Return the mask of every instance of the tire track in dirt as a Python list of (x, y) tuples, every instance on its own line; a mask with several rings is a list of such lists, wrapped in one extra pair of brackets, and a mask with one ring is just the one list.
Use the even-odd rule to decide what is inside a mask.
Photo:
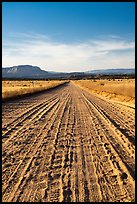
[[(39, 146), (40, 145), (43, 138), (37, 138), (42, 135), (43, 135), (43, 131), (46, 126), (45, 124), (41, 127), (40, 132), (41, 133), (38, 133), (37, 137), (34, 137), (34, 140), (32, 144), (31, 144), (27, 153), (25, 153), (25, 155), (21, 161), (16, 169), (16, 171), (14, 171), (14, 176), (17, 172), (18, 174), (18, 170), (23, 163), (23, 162), (25, 163), (25, 159), (28, 160), (26, 166), (24, 167), (25, 164), (23, 166), (23, 171), (24, 171), (23, 175), (25, 174), (25, 173), (32, 161), (33, 157), (32, 155), (35, 155), (35, 153), (37, 150)], [(51, 108), (50, 105), (48, 109), (51, 109), (52, 111), (52, 112), (49, 117), (53, 117), (53, 116), (56, 112), (56, 110), (60, 104), (56, 107), (54, 107), (56, 108), (52, 110)], [(14, 195), (16, 191), (16, 186), (12, 197), (11, 195), (10, 197), (10, 201)], [(12, 179), (13, 181), (13, 174), (9, 180), (10, 183)], [(17, 185), (17, 189), (19, 184), (20, 184), (20, 179)], [(53, 125), (51, 124), (53, 123), (49, 123), (49, 126)], [(21, 176), (22, 179), (21, 180), (23, 179), (23, 176)], [(7, 191), (7, 186), (5, 188)], [(40, 117), (37, 119), (40, 120)], [(43, 114), (45, 114), (44, 112)], [(35, 145), (35, 149), (34, 147)], [(30, 157), (29, 155), (30, 153)], [(53, 118), (52, 119), (53, 121)]]
[[(21, 119), (32, 111), (33, 111), (37, 108), (42, 105), (44, 105), (43, 102), (43, 101), (39, 101), (41, 102), (31, 105), (29, 104), (31, 103), (26, 103), (22, 104), (22, 106), (20, 106), (18, 106), (17, 111), (17, 113), (14, 113), (16, 117), (16, 118), (9, 123), (4, 124), (5, 129), (6, 127), (12, 125), (12, 123), (14, 123), (18, 121), (20, 119)], [(55, 96), (51, 97), (46, 100), (46, 97), (44, 101), (45, 103), (46, 104), (51, 100), (56, 97)], [(22, 109), (21, 111), (18, 111), (22, 108), (21, 107), (22, 107), (23, 107), (23, 111)], [(14, 109), (14, 105), (12, 108)], [(6, 107), (5, 103), (4, 106)], [(24, 108), (26, 110), (24, 111)], [(27, 105), (27, 109), (26, 107)], [(3, 111), (5, 111), (4, 109)], [(5, 117), (4, 115), (3, 117)], [(23, 105), (24, 105), (24, 107), (23, 106)], [(18, 109), (19, 107), (19, 110)], [(13, 112), (12, 113), (13, 115)]]
[[(56, 99), (57, 99), (57, 97), (53, 97), (51, 98), (45, 102), (43, 104), (43, 102), (29, 109), (24, 113), (19, 116), (18, 117), (18, 118), (13, 121), (5, 126), (4, 129), (9, 129), (3, 133), (3, 138), (10, 138), (3, 144), (5, 144), (11, 139), (10, 135), (16, 134), (21, 131), (21, 129), (25, 127), (24, 122), (25, 121), (29, 119), (27, 118), (32, 118), (30, 117), (34, 115), (36, 116), (35, 112), (38, 116), (41, 112), (43, 112), (44, 109), (47, 104), (48, 106), (48, 104)], [(22, 127), (20, 129), (20, 126), (24, 126)], [(34, 118), (30, 119), (33, 120), (33, 119)]]
[[(95, 127), (95, 132), (97, 136), (94, 143), (93, 144), (93, 148), (95, 148), (95, 152), (97, 153), (97, 161), (96, 159), (94, 160), (99, 162), (99, 164), (96, 164), (96, 168), (98, 172), (102, 172), (102, 176), (99, 180), (101, 189), (103, 189), (102, 192), (103, 196), (105, 196), (102, 201), (107, 201), (111, 198), (110, 202), (111, 201), (116, 198), (118, 199), (113, 201), (125, 201), (122, 199), (133, 199), (133, 197), (134, 193), (132, 191), (129, 186), (132, 185), (134, 186), (134, 181), (127, 170), (124, 166), (122, 160), (120, 160), (119, 156), (113, 147), (109, 140), (108, 133), (109, 132), (105, 132), (101, 126), (101, 122), (100, 120), (98, 121), (97, 117), (94, 117), (94, 113), (92, 110), (92, 118), (94, 122), (93, 125), (94, 129)], [(123, 194), (122, 192), (125, 188), (127, 193), (127, 189), (130, 189), (128, 193)], [(104, 188), (109, 187), (109, 189), (105, 192)], [(108, 184), (107, 185), (102, 187), (103, 182), (104, 183)], [(111, 188), (111, 194), (107, 195), (110, 190)], [(127, 176), (129, 180), (127, 183)], [(115, 184), (117, 183), (116, 182), (120, 184), (116, 185)], [(122, 184), (121, 184), (123, 181), (123, 187)], [(110, 197), (110, 195), (112, 196), (114, 197)], [(131, 198), (129, 197), (127, 196), (131, 196)]]
[[(22, 132), (21, 132), (18, 134), (18, 138), (17, 139), (15, 138), (13, 143), (13, 140), (12, 140), (10, 145), (8, 145), (8, 148), (12, 147), (10, 148), (12, 148), (14, 143), (15, 146), (17, 143), (17, 145), (21, 144), (17, 141), (21, 138), (23, 145), (24, 143), (24, 141), (22, 139)], [(42, 110), (42, 115), (39, 115), (39, 119), (49, 111), (56, 105), (58, 101), (56, 101), (47, 108), (49, 109), (45, 109), (43, 112)], [(5, 153), (7, 158), (7, 154), (6, 154), (7, 150), (5, 149), (5, 145), (3, 148), (3, 155)], [(25, 141), (26, 147), (27, 145), (27, 142), (28, 138), (26, 138)], [(14, 149), (14, 154), (16, 154), (16, 152)], [(16, 134), (14, 135), (13, 136), (13, 137), (17, 136)], [(25, 131), (26, 131), (26, 129), (23, 133), (23, 135)], [(31, 142), (28, 143), (29, 145), (30, 143)], [(32, 121), (31, 124), (32, 126)], [(32, 127), (31, 129), (33, 129)], [(25, 125), (26, 127), (26, 124)], [(20, 146), (21, 148), (21, 145)], [(18, 154), (18, 151), (17, 152)]]
[[(53, 97), (58, 96), (58, 92), (54, 93), (54, 91), (52, 91), (52, 92), (48, 90), (44, 92), (47, 94), (42, 94), (38, 93), (31, 96), (30, 95), (29, 100), (27, 100), (28, 98), (20, 99), (7, 102), (4, 102), (2, 106), (2, 115), (3, 115), (2, 119), (3, 127), (8, 126), (13, 123), (14, 123), (14, 119), (12, 118), (18, 119), (22, 116), (21, 115), (23, 116), (23, 113), (27, 113), (30, 108), (35, 109), (35, 104), (36, 106), (36, 107), (43, 103), (45, 101), (46, 103), (46, 99), (48, 101), (49, 99)], [(63, 86), (57, 87), (56, 86), (55, 90), (59, 90), (59, 92), (62, 92), (65, 85), (61, 85)], [(6, 117), (6, 124), (5, 124), (4, 120)], [(10, 123), (7, 122), (9, 121)]]
[(101, 199), (101, 197), (99, 187), (97, 183), (95, 170), (94, 163), (92, 163), (92, 156), (90, 152), (90, 145), (88, 139), (86, 142), (86, 138), (88, 138), (87, 129), (84, 126), (84, 119), (81, 113), (81, 110), (83, 110), (83, 104), (81, 100), (81, 97), (75, 89), (73, 95), (73, 96), (75, 100), (75, 103), (77, 107), (76, 113), (77, 117), (75, 118), (77, 118), (76, 141), (76, 159), (78, 168), (77, 173), (77, 185), (79, 193), (79, 198), (78, 196), (77, 201), (85, 202), (92, 201), (100, 201)]
[[(98, 125), (97, 122), (97, 113), (96, 115), (93, 111), (93, 107), (92, 109), (88, 107), (89, 111), (90, 112), (92, 113), (92, 117), (91, 117), (93, 120), (94, 116), (96, 120), (95, 125), (95, 130), (97, 130), (101, 131), (99, 133), (98, 131), (94, 134), (97, 135), (96, 138), (99, 138), (97, 137), (100, 133), (101, 134), (101, 138), (107, 137), (105, 136), (109, 134), (107, 132), (104, 136), (102, 135), (104, 131), (102, 130), (106, 128), (102, 127), (101, 127), (98, 129), (98, 126), (101, 126), (101, 121), (100, 120)], [(106, 148), (109, 154), (111, 153), (111, 157), (110, 157), (111, 159), (116, 157), (112, 157), (112, 154), (110, 150), (107, 145), (108, 145), (108, 143), (104, 143), (106, 144), (104, 145), (108, 147)], [(126, 173), (123, 172), (125, 171), (121, 172), (120, 171), (120, 175), (123, 180), (127, 178), (123, 178), (125, 175), (125, 177), (127, 176)], [(91, 126), (88, 124), (87, 119), (86, 121), (87, 126), (86, 130), (90, 128), (88, 127), (93, 127), (92, 123)], [(130, 178), (131, 184), (135, 183), (134, 182), (132, 178)], [(135, 194), (130, 192), (132, 192), (131, 189), (128, 194), (134, 195)], [(97, 140), (95, 140), (94, 147), (96, 146), (97, 142)], [(114, 195), (115, 189), (115, 187), (112, 192)], [(108, 189), (105, 194), (106, 196), (108, 191), (109, 193), (109, 191)], [(91, 136), (93, 132), (93, 129), (90, 134)], [(85, 103), (86, 102), (83, 98), (83, 102)], [(102, 152), (101, 153), (99, 158), (101, 158)], [(126, 188), (128, 189), (128, 188), (130, 189), (130, 187), (127, 186)], [(102, 145), (100, 140), (100, 146)], [(124, 169), (126, 172), (128, 171), (124, 168)], [(125, 184), (127, 182), (123, 182), (125, 186)], [(106, 202), (108, 199), (109, 198), (106, 198)], [(88, 118), (88, 114), (87, 117), (83, 117), (86, 118)], [(115, 174), (114, 177), (117, 177)], [(118, 194), (116, 193), (116, 195), (120, 195)], [(131, 199), (133, 199), (133, 195), (132, 197)], [(84, 108), (83, 106), (82, 111)], [(83, 111), (86, 112), (86, 111), (87, 110)], [(118, 164), (120, 163), (115, 163), (117, 164)], [(107, 169), (109, 167), (108, 165)], [(116, 191), (119, 192), (119, 191), (120, 190)], [(103, 201), (105, 199), (104, 197)], [(115, 160), (113, 161), (115, 162)], [(120, 170), (122, 171), (122, 169)], [(130, 175), (128, 176), (130, 177)], [(107, 186), (109, 186), (108, 184)], [(109, 189), (111, 189), (110, 187)], [(127, 199), (126, 197), (125, 199)], [(130, 200), (130, 198), (128, 199)], [(109, 126), (109, 123), (108, 124)], [(98, 151), (97, 152), (98, 154)], [(123, 167), (123, 164), (122, 165)], [(98, 165), (97, 166), (98, 168)], [(105, 171), (105, 168), (104, 169)], [(111, 199), (112, 201), (112, 198)]]
[(66, 123), (65, 109), (67, 112), (67, 105), (69, 102), (68, 100), (67, 102), (63, 108), (59, 116), (59, 119), (56, 130), (55, 128), (54, 131), (54, 137), (52, 153), (50, 159), (48, 169), (49, 167), (48, 178), (48, 187), (45, 192), (45, 195), (47, 195), (47, 200), (50, 200), (51, 202), (58, 201), (61, 193), (60, 192), (62, 189), (59, 188), (60, 184), (61, 171), (63, 159), (64, 153), (58, 146), (59, 146), (59, 142), (60, 138), (59, 138), (61, 131), (60, 131), (62, 123), (63, 123), (63, 119), (64, 119)]
[[(134, 116), (133, 111), (118, 105), (101, 99), (89, 94), (71, 83), (61, 88), (47, 93), (40, 93), (37, 97), (33, 97), (22, 99), (18, 102), (10, 103), (3, 106), (3, 116), (7, 116), (7, 124), (6, 126), (6, 117), (2, 125), (4, 130), (3, 135), (10, 135), (6, 140), (3, 136), (2, 164), (3, 164), (2, 182), (3, 202), (87, 202), (108, 201), (119, 202), (134, 201), (135, 197), (134, 175), (135, 171), (134, 152), (135, 149), (133, 140), (128, 138), (134, 138)], [(8, 119), (8, 107), (12, 107), (13, 113), (9, 110), (9, 118), (16, 113), (15, 117)], [(122, 128), (126, 131), (122, 132), (120, 128)], [(21, 102), (23, 111), (21, 111)]]
[[(129, 149), (129, 146), (128, 141), (126, 145), (121, 139), (122, 135), (119, 131), (119, 129), (116, 129), (112, 122), (108, 120), (108, 119), (98, 107), (93, 102), (93, 106), (98, 113), (99, 113), (98, 116), (101, 116), (101, 120), (102, 118), (105, 122), (103, 125), (102, 130), (106, 122), (107, 124), (105, 130), (109, 136), (108, 138), (111, 143), (111, 144), (115, 149), (118, 153), (124, 164), (125, 164), (129, 171), (132, 177), (135, 178), (135, 169), (134, 156), (133, 158), (134, 153), (133, 150)], [(91, 105), (91, 102), (88, 101), (88, 104)], [(109, 128), (107, 127), (108, 125), (109, 127)]]
[[(42, 190), (40, 189), (42, 192), (39, 192), (39, 186), (40, 187), (42, 187), (45, 182), (44, 180), (44, 182), (42, 181), (37, 181), (37, 186), (36, 190), (35, 187), (31, 193), (33, 194), (33, 199), (37, 200), (35, 201), (39, 200), (39, 202), (41, 198), (39, 197), (42, 196), (42, 198), (45, 194), (43, 191), (44, 189)], [(52, 150), (51, 154), (50, 154), (48, 159), (50, 164), (48, 165), (51, 165), (52, 161), (54, 157), (56, 147), (56, 143), (58, 138), (57, 138), (58, 136), (57, 135), (58, 133), (54, 135), (54, 138), (50, 138), (50, 141), (48, 141), (52, 143), (48, 145), (52, 145), (53, 146), (53, 150)], [(57, 118), (60, 113), (62, 113), (60, 117), (62, 117), (63, 112), (61, 111), (63, 111), (65, 107), (64, 106), (64, 101), (61, 106), (60, 106), (58, 111), (58, 115), (55, 115), (54, 119), (52, 124), (50, 124), (50, 129), (48, 131), (49, 134), (53, 128), (53, 126), (54, 126), (56, 122), (58, 122)], [(44, 167), (44, 163), (43, 162), (42, 167)], [(40, 178), (42, 176), (41, 172), (40, 174)], [(49, 168), (47, 164), (47, 168), (50, 169), (50, 167)], [(68, 98), (66, 101), (67, 103)], [(40, 165), (40, 160), (39, 163)], [(50, 171), (49, 174), (51, 173)], [(43, 185), (38, 185), (41, 184)], [(41, 157), (40, 155), (39, 157)], [(39, 178), (37, 179), (39, 180)], [(44, 193), (44, 195), (42, 194)], [(29, 196), (31, 196), (30, 194)], [(42, 149), (42, 146), (41, 147)]]
[[(133, 118), (131, 120), (131, 117), (127, 116), (128, 114), (124, 111), (120, 111), (119, 108), (116, 112), (116, 108), (112, 105), (113, 104), (107, 103), (102, 100), (101, 101), (94, 97), (94, 103), (106, 116), (115, 126), (118, 129), (124, 134), (133, 145), (135, 145), (135, 133), (134, 118), (135, 118), (134, 114), (132, 114)], [(93, 103), (93, 96), (92, 99), (91, 101), (90, 98), (86, 93), (86, 95), (84, 94), (85, 97), (88, 98), (89, 101)], [(130, 124), (127, 123), (127, 119), (130, 120)]]

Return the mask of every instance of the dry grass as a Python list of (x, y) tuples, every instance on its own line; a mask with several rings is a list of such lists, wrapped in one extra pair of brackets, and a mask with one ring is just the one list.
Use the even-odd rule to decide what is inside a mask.
[(90, 92), (99, 94), (106, 97), (110, 99), (118, 99), (122, 101), (127, 101), (134, 100), (135, 96), (135, 80), (133, 79), (118, 79), (112, 80), (114, 79), (108, 80), (104, 79), (106, 80), (84, 80), (74, 81), (75, 84), (80, 86), (80, 87), (85, 89)]
[(2, 99), (6, 99), (15, 97), (24, 95), (29, 94), (35, 93), (40, 91), (49, 89), (65, 83), (67, 81), (45, 81), (41, 80), (29, 81), (21, 80), (23, 81), (11, 80), (5, 80), (7, 81), (2, 81)]

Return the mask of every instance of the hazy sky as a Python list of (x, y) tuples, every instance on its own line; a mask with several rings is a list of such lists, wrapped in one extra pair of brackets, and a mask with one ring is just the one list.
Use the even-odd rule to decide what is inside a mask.
[(28, 64), (38, 66), (45, 70), (60, 71), (80, 71), (107, 68), (134, 68), (135, 66), (135, 3), (131, 2), (115, 3), (107, 2), (99, 3), (88, 2), (82, 3), (69, 3), (27, 2), (2, 2), (2, 66), (4, 67), (24, 64)]

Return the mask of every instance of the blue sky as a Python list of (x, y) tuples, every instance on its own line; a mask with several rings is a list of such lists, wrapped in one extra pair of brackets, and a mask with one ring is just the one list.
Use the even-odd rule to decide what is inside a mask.
[(133, 2), (129, 3), (124, 2), (122, 3), (110, 3), (105, 2), (101, 3), (86, 2), (80, 3), (66, 3), (30, 2), (32, 3), (24, 2), (2, 2), (2, 45), (3, 49), (2, 58), (3, 67), (21, 64), (30, 64), (39, 66), (43, 69), (57, 71), (80, 71), (107, 68), (117, 68), (135, 67), (135, 53), (134, 49), (135, 33), (135, 5)]

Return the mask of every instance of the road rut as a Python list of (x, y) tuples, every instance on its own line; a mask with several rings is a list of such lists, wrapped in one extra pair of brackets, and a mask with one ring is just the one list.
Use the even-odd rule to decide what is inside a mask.
[(135, 201), (135, 115), (133, 108), (123, 106), (114, 102), (104, 100), (79, 88), (71, 82), (69, 83), (50, 91), (10, 102), (3, 103), (2, 108), (2, 196), (3, 202), (73, 202), (95, 202), (100, 201), (104, 202), (108, 201), (117, 202)]

